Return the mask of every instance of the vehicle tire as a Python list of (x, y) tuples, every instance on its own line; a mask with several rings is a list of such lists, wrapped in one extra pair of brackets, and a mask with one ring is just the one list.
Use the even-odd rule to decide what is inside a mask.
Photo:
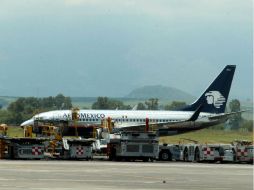
[(149, 158), (143, 158), (143, 162), (148, 162), (149, 160)]
[(114, 148), (112, 148), (109, 155), (109, 160), (112, 161), (116, 160), (116, 149)]
[(160, 155), (159, 156), (160, 160), (165, 161), (171, 161), (172, 160), (172, 156), (170, 152), (168, 151), (164, 151), (160, 152)]

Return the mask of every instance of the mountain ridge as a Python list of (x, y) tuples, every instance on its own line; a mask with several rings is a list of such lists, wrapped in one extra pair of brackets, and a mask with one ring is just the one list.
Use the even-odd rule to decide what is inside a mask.
[(195, 96), (192, 95), (179, 89), (173, 87), (169, 87), (160, 85), (145, 85), (147, 86), (140, 87), (133, 90), (128, 94), (124, 97), (129, 98), (143, 99), (156, 98), (166, 100), (171, 100), (191, 102), (195, 100), (196, 99)]

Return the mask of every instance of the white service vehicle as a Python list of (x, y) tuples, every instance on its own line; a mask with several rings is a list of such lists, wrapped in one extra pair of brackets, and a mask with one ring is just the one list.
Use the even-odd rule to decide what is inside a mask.
[(108, 145), (108, 155), (110, 160), (135, 160), (152, 161), (157, 159), (158, 157), (159, 150), (158, 137), (155, 133), (151, 132), (122, 132), (118, 134), (112, 134), (110, 139), (110, 143)]
[(253, 163), (253, 151), (254, 147), (252, 143), (253, 142), (245, 141), (236, 141), (232, 143), (234, 145), (234, 149), (236, 156), (236, 162), (244, 162)]
[(92, 153), (92, 144), (94, 143), (94, 139), (76, 139), (64, 138), (62, 139), (63, 145), (63, 153), (62, 158), (67, 159), (84, 159), (88, 160), (92, 159), (93, 154)]
[(235, 160), (235, 154), (234, 147), (231, 145), (227, 144), (225, 145), (221, 145), (221, 147), (222, 147), (224, 151), (224, 155), (222, 157), (222, 162), (234, 162)]
[(187, 144), (179, 146), (181, 150), (180, 155), (180, 160), (187, 161), (205, 162), (205, 161), (209, 162), (213, 162), (220, 161), (220, 162), (227, 161), (234, 161), (234, 150), (232, 146), (228, 144), (229, 145), (223, 144)]

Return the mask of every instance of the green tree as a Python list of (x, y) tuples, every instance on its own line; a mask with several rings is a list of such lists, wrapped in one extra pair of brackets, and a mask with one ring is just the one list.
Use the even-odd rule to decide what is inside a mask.
[[(240, 124), (242, 121), (241, 113), (238, 113), (234, 115), (229, 119), (229, 124), (232, 130), (238, 130), (240, 128)], [(240, 111), (240, 101), (236, 99), (234, 99), (229, 103), (229, 107), (231, 111), (231, 112), (235, 112)]]
[(116, 109), (127, 110), (131, 109), (131, 106), (129, 105), (125, 105), (122, 101), (109, 99), (109, 109)]
[(246, 131), (253, 132), (253, 120), (245, 120), (242, 124), (240, 128), (240, 130)]
[(149, 100), (145, 101), (146, 106), (147, 104), (147, 109), (150, 110), (158, 110), (158, 99), (156, 98), (150, 98)]
[(92, 109), (109, 109), (109, 102), (107, 97), (98, 97), (96, 102), (92, 104)]
[(229, 103), (229, 105), (231, 112), (235, 112), (240, 111), (240, 101), (238, 99), (234, 99), (230, 101), (232, 102)]
[(137, 110), (146, 110), (146, 107), (143, 103), (139, 102), (137, 106)]
[(95, 101), (92, 105), (92, 109), (107, 109), (105, 110), (110, 109), (123, 109), (121, 110), (131, 109), (131, 106), (129, 105), (124, 105), (124, 103), (118, 100), (108, 99), (110, 98), (104, 97), (98, 97), (96, 103)]
[(181, 101), (174, 101), (170, 104), (168, 104), (163, 108), (166, 110), (176, 110), (174, 109), (180, 108), (186, 106), (186, 103)]
[(9, 118), (7, 119), (9, 123), (14, 124), (19, 124), (25, 120), (29, 119), (30, 118), (35, 114), (39, 112), (52, 110), (55, 109), (69, 109), (73, 106), (72, 105), (70, 97), (66, 97), (61, 94), (60, 94), (55, 97), (41, 98), (27, 97), (29, 98), (19, 98), (14, 102), (13, 102), (9, 105), (7, 109), (10, 114), (11, 115), (8, 115)]
[(56, 108), (57, 109), (70, 109), (72, 106), (70, 97), (66, 97), (62, 94), (58, 94), (55, 98), (53, 98), (54, 105)]
[(1, 123), (10, 124), (11, 123), (11, 119), (12, 115), (11, 114), (8, 110), (3, 109), (1, 110), (0, 111), (0, 125)]

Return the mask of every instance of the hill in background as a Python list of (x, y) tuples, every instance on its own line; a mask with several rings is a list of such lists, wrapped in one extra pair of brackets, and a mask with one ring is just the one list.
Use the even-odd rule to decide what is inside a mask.
[(140, 88), (135, 89), (126, 96), (126, 98), (141, 99), (157, 98), (161, 100), (176, 100), (180, 101), (191, 102), (195, 100), (196, 98), (193, 96), (181, 90), (175, 88), (158, 85), (151, 85), (147, 86), (144, 86)]
[[(135, 89), (128, 94), (127, 96), (123, 97), (109, 97), (109, 98), (117, 100), (124, 102), (124, 104), (133, 106), (150, 98), (158, 98), (161, 105), (167, 104), (172, 101), (183, 101), (189, 103), (194, 101), (195, 97), (185, 92), (175, 88), (162, 86), (160, 85), (148, 85), (150, 86), (146, 86), (139, 88)], [(82, 108), (91, 108), (92, 104), (97, 101), (97, 97), (71, 97), (71, 98), (73, 105)], [(11, 102), (16, 101), (18, 97), (14, 97), (0, 96), (0, 105), (4, 108), (6, 108)]]

